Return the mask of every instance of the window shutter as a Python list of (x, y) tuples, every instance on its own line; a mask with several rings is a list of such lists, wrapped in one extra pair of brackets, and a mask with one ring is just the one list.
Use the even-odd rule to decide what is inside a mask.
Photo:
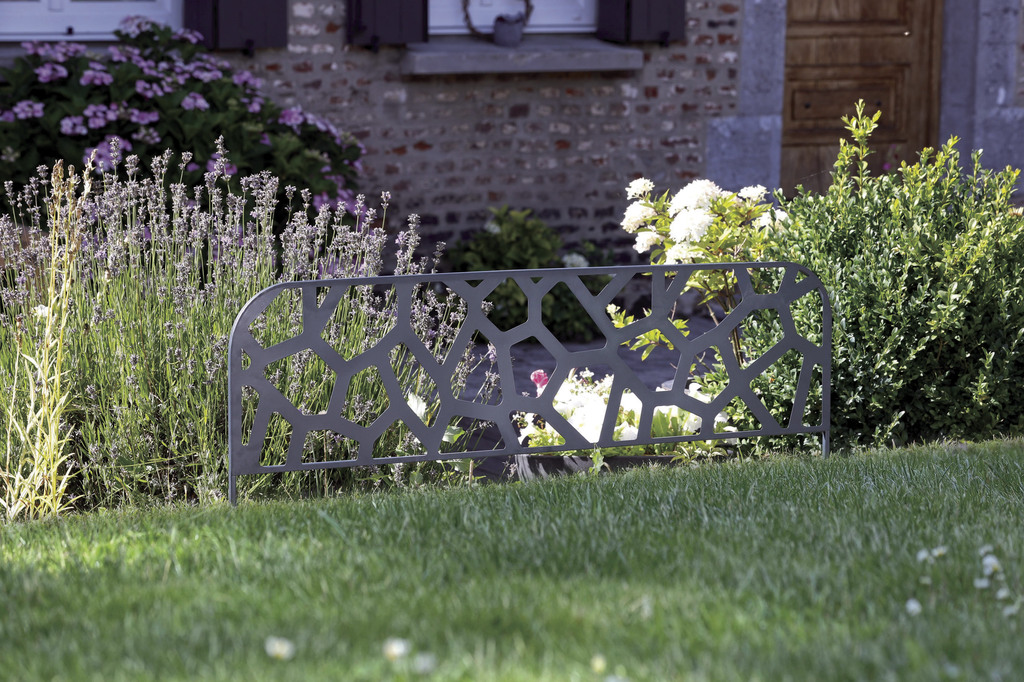
[(240, 49), (248, 52), (257, 48), (279, 48), (287, 46), (288, 34), (288, 0), (185, 0), (185, 26), (203, 33), (205, 45), (209, 48), (229, 50)]
[(375, 48), (382, 45), (423, 42), (427, 40), (428, 27), (427, 0), (348, 0), (347, 15), (347, 39), (350, 44)]
[(685, 0), (598, 0), (597, 38), (615, 42), (631, 42), (656, 41), (666, 44), (670, 42), (685, 39)]

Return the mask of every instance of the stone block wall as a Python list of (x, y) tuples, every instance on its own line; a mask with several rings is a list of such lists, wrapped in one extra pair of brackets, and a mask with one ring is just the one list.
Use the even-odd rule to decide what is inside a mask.
[(289, 49), (259, 51), (254, 59), (231, 55), (236, 67), (249, 69), (264, 79), (266, 93), (283, 105), (299, 104), (358, 136), (365, 147), (361, 188), (370, 198), (384, 190), (393, 192), (392, 215), (401, 221), (408, 212), (421, 215), (427, 241), (452, 241), (484, 224), (488, 207), (503, 204), (530, 209), (558, 230), (567, 244), (590, 239), (603, 247), (617, 246), (622, 261), (633, 257), (630, 239), (617, 227), (627, 203), (623, 187), (636, 176), (649, 177), (662, 190), (678, 188), (706, 171), (709, 120), (738, 115), (743, 0), (687, 0), (688, 40), (664, 47), (650, 43), (629, 45), (644, 50), (644, 66), (640, 71), (426, 76), (402, 76), (399, 66), (405, 48), (383, 46), (378, 53), (344, 44), (345, 0), (291, 0)]

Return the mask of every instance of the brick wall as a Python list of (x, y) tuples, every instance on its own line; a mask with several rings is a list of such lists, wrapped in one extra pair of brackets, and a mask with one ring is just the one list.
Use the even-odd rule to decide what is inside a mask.
[(737, 113), (742, 0), (688, 0), (688, 38), (685, 43), (632, 45), (644, 49), (645, 66), (638, 72), (547, 74), (512, 74), (405, 77), (398, 71), (403, 48), (383, 48), (377, 53), (344, 45), (344, 0), (290, 0), (290, 43), (287, 50), (260, 51), (254, 60), (234, 56), (235, 63), (263, 77), (267, 94), (283, 105), (299, 104), (357, 135), (366, 148), (362, 189), (370, 197), (385, 189), (393, 192), (393, 216), (420, 213), (429, 240), (456, 240), (463, 231), (478, 229), (486, 219), (488, 206), (506, 204), (531, 209), (559, 230), (567, 244), (588, 238), (606, 247), (616, 242), (628, 258), (630, 241), (617, 227), (626, 203), (623, 187), (640, 174), (653, 179), (661, 189), (677, 188), (704, 172), (706, 130), (708, 118)]

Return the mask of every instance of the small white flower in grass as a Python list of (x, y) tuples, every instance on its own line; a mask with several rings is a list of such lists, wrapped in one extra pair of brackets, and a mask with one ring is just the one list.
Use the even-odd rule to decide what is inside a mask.
[(995, 550), (991, 544), (986, 544), (980, 548), (978, 552), (979, 556), (983, 557), (986, 555), (990, 554)]
[(634, 233), (644, 224), (657, 215), (655, 209), (641, 202), (635, 202), (626, 209), (621, 225), (624, 230), (629, 233)]
[(1006, 600), (1010, 598), (1011, 592), (1008, 588), (1004, 586), (999, 589), (996, 593), (996, 598), (999, 600)]
[(916, 558), (918, 562), (932, 561), (932, 556), (928, 549), (922, 549), (917, 552)]
[(605, 672), (607, 668), (607, 663), (605, 657), (599, 654), (595, 654), (591, 660), (591, 669), (596, 674), (601, 674)]
[(984, 576), (990, 576), (1000, 571), (1001, 571), (1001, 566), (997, 557), (992, 554), (986, 554), (982, 560), (982, 565)]
[(43, 318), (47, 316), (49, 312), (49, 308), (45, 305), (40, 304), (36, 306), (33, 310), (34, 315), (38, 318)]
[(939, 558), (945, 556), (948, 550), (946, 546), (942, 545), (936, 547), (931, 550), (931, 556), (935, 558)]
[(1005, 617), (1012, 617), (1017, 615), (1020, 609), (1020, 603), (1022, 602), (1018, 601), (1011, 605), (1007, 606), (1002, 609), (1002, 612)]
[(766, 192), (766, 188), (761, 185), (754, 185), (752, 186), (745, 187), (739, 191), (738, 196), (741, 199), (752, 201), (760, 201), (764, 196)]
[(411, 652), (411, 645), (409, 640), (400, 638), (389, 638), (384, 642), (383, 649), (383, 654), (388, 660), (393, 662), (403, 658)]
[(988, 578), (976, 578), (973, 582), (975, 588), (980, 590), (984, 589), (988, 589), (990, 586), (990, 582)]
[(437, 668), (437, 659), (435, 655), (430, 653), (418, 653), (412, 660), (412, 669), (416, 674), (425, 675), (431, 674)]
[(295, 647), (294, 643), (284, 637), (268, 636), (265, 640), (264, 645), (265, 651), (268, 656), (277, 660), (289, 660), (293, 658), (295, 654)]
[(639, 178), (634, 180), (627, 186), (626, 190), (628, 199), (636, 199), (649, 194), (654, 189), (654, 185), (651, 180), (644, 178)]
[(562, 256), (561, 260), (564, 266), (569, 268), (584, 267), (588, 267), (589, 263), (583, 255), (576, 253), (570, 253)]
[(922, 612), (923, 608), (921, 604), (916, 598), (911, 598), (907, 600), (905, 606), (906, 612), (911, 616), (917, 616)]

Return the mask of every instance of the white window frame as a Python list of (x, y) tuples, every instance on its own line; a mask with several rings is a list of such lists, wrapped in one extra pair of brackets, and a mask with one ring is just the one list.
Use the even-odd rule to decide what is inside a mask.
[[(533, 0), (533, 13), (525, 29), (525, 33), (592, 33), (596, 32), (597, 12), (597, 0)], [(462, 0), (428, 0), (428, 31), (430, 35), (464, 35), (470, 32), (464, 21)], [(525, 0), (470, 0), (469, 10), (471, 19), (476, 29), (484, 33), (490, 33), (496, 16), (500, 14), (514, 14), (525, 11)]]
[(113, 32), (126, 16), (142, 15), (156, 22), (168, 25), (175, 29), (182, 29), (184, 21), (184, 0), (0, 0), (0, 40), (66, 40), (78, 42), (93, 41), (110, 41), (115, 39)]

